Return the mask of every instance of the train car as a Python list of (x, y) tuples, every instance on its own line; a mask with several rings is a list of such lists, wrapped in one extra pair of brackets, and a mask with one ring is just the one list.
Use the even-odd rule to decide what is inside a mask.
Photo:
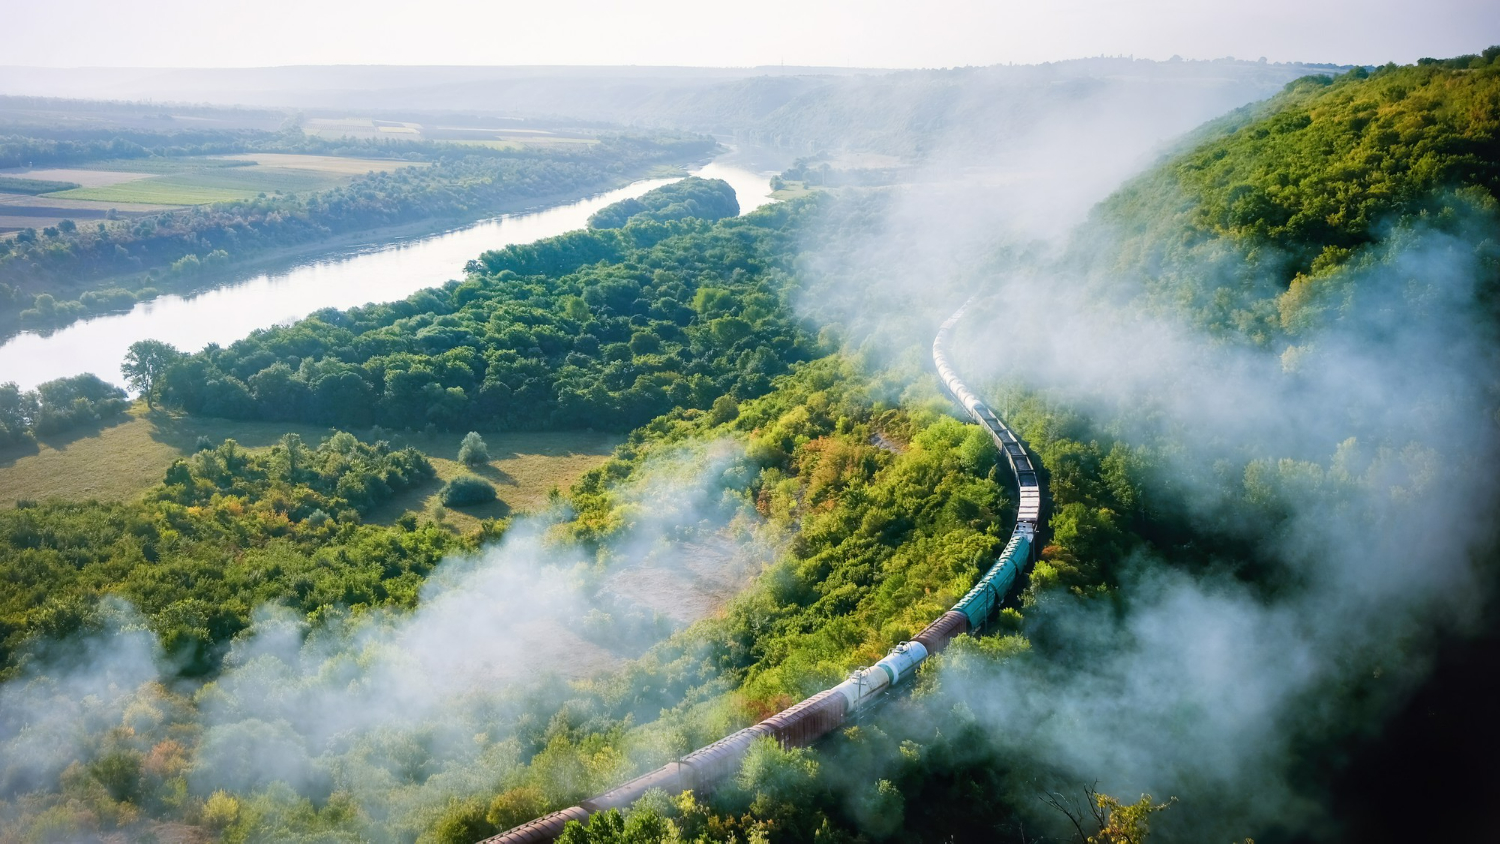
[(845, 696), (839, 693), (836, 687), (818, 693), (761, 722), (761, 726), (767, 727), (774, 738), (785, 748), (807, 746), (841, 725), (847, 713), (852, 711)]
[(678, 793), (692, 786), (685, 779), (685, 774), (689, 773), (689, 769), (684, 769), (680, 762), (671, 762), (664, 766), (637, 777), (600, 795), (581, 802), (578, 806), (591, 813), (597, 812), (612, 808), (625, 808), (631, 805), (649, 790), (658, 789), (671, 793)]
[(485, 844), (492, 842), (507, 844), (542, 844), (553, 841), (560, 837), (568, 822), (575, 820), (585, 824), (592, 813), (580, 806), (576, 806), (549, 814), (511, 829), (500, 835), (485, 839)]
[(922, 644), (929, 654), (940, 653), (952, 639), (970, 630), (968, 616), (956, 610), (950, 610), (923, 629), (913, 640)]
[(771, 735), (772, 729), (763, 722), (738, 731), (727, 737), (683, 757), (680, 763), (691, 772), (691, 787), (696, 791), (701, 792), (710, 790), (725, 778), (737, 770), (741, 759), (756, 739)]

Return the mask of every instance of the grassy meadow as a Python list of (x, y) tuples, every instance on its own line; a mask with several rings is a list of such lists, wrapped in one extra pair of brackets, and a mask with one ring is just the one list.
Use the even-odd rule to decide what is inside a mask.
[(300, 127), (308, 135), (325, 138), (396, 139), (438, 141), (506, 150), (563, 145), (592, 145), (600, 143), (597, 138), (570, 134), (561, 134), (547, 129), (516, 127), (482, 127), (437, 125), (356, 117), (326, 118), (307, 118)]
[(256, 153), (225, 156), (103, 160), (67, 168), (21, 169), (0, 173), (0, 232), (55, 225), (63, 219), (86, 220), (102, 219), (110, 209), (124, 216), (217, 202), (252, 199), (261, 194), (306, 193), (341, 186), (368, 172), (424, 165), (416, 162), (318, 155)]
[(132, 202), (180, 206), (253, 198), (261, 191), (240, 187), (221, 187), (202, 184), (193, 176), (180, 177), (161, 177), (98, 187), (73, 189), (49, 195), (55, 197), (107, 203), (112, 202)]
[(372, 170), (387, 170), (409, 165), (405, 162), (325, 156), (281, 154), (253, 154), (207, 159), (148, 160), (143, 162), (122, 162), (116, 166), (142, 172), (138, 167), (144, 167), (152, 176), (109, 184), (82, 187), (51, 193), (49, 197), (102, 202), (135, 202), (168, 205), (191, 205), (253, 198), (262, 193), (303, 193), (336, 187)]
[[(161, 481), (173, 460), (193, 454), (200, 436), (216, 444), (230, 438), (249, 449), (267, 448), (287, 433), (295, 433), (314, 445), (331, 432), (331, 428), (293, 423), (247, 422), (150, 412), (138, 403), (122, 423), (79, 435), (48, 438), (34, 446), (0, 451), (0, 507), (14, 507), (17, 500), (88, 499), (122, 501), (134, 498)], [(367, 429), (350, 432), (366, 442), (385, 438), (397, 447), (413, 446), (428, 456), (439, 474), (436, 481), (398, 495), (370, 517), (372, 521), (391, 522), (408, 512), (439, 522), (459, 533), (475, 528), (480, 520), (541, 508), (554, 488), (564, 490), (608, 456), (621, 439), (614, 435), (581, 431), (539, 432), (482, 432), (492, 460), (471, 471), (495, 484), (499, 500), (489, 504), (457, 511), (442, 506), (439, 494), (443, 482), (470, 471), (455, 460), (463, 433), (400, 433)]]

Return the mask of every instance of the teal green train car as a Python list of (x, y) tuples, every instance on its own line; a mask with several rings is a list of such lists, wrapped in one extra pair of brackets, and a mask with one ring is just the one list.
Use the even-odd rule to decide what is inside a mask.
[(1034, 537), (1034, 529), (1031, 524), (1023, 522), (1017, 525), (1009, 542), (997, 561), (965, 597), (956, 604), (953, 609), (964, 614), (968, 620), (968, 630), (977, 630), (992, 616), (1011, 588), (1029, 560)]

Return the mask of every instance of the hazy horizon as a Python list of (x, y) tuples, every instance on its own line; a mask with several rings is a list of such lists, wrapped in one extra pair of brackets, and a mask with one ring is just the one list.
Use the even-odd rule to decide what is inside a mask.
[(1234, 58), (1278, 62), (1381, 64), (1475, 52), (1500, 40), (1500, 16), (1483, 0), (1445, 0), (1421, 5), (1391, 1), (1302, 3), (1288, 0), (1208, 6), (1173, 0), (1155, 0), (1126, 6), (1101, 0), (1075, 0), (1054, 4), (944, 0), (918, 8), (889, 0), (811, 4), (772, 0), (757, 5), (754, 16), (731, 10), (707, 10), (683, 0), (658, 0), (625, 6), (592, 0), (566, 0), (546, 5), (432, 0), (418, 16), (391, 0), (372, 0), (355, 15), (333, 4), (268, 0), (254, 4), (206, 4), (169, 0), (152, 4), (152, 14), (100, 0), (84, 0), (62, 7), (31, 3), (8, 10), (9, 46), (0, 64), (8, 67), (181, 69), (334, 66), (763, 68), (780, 66), (884, 70), (1037, 63), (1104, 56), (1126, 56), (1153, 60)]

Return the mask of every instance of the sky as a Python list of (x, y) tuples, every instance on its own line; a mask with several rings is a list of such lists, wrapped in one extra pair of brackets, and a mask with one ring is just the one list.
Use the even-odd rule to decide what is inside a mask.
[(1442, 57), (1475, 52), (1500, 41), (1500, 11), (1493, 0), (1033, 0), (764, 0), (751, 4), (712, 3), (701, 0), (524, 0), (422, 0), (343, 0), (145, 0), (72, 0), (66, 3), (0, 0), (6, 32), (0, 65), (59, 67), (249, 67), (303, 64), (493, 65), (667, 65), (740, 67), (777, 64), (897, 68), (1029, 63), (1104, 55), (1200, 59), (1225, 57), (1348, 64), (1408, 63), (1424, 56)]

